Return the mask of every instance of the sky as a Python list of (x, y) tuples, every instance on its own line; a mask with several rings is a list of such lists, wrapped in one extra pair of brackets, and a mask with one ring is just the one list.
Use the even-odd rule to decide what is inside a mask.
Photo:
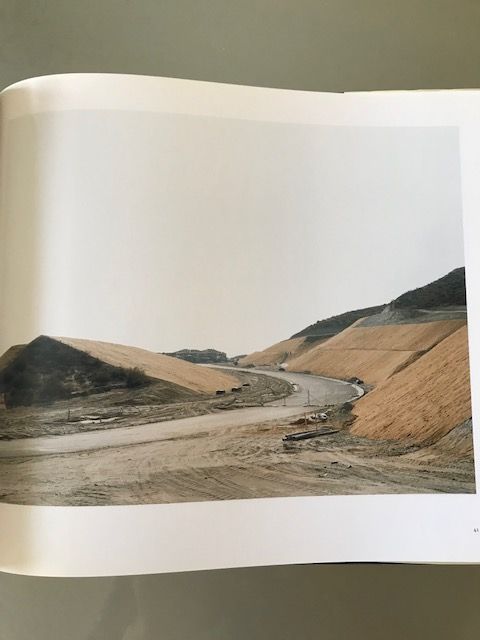
[(462, 230), (458, 131), (454, 128), (362, 128), (255, 122), (195, 116), (99, 111), (71, 112), (36, 114), (35, 127), (19, 120), (16, 124), (18, 153), (27, 153), (31, 136), (35, 135), (40, 149), (41, 169), (26, 158), (25, 171), (37, 176), (37, 195), (29, 197), (38, 209), (35, 258), (38, 262), (37, 320), (34, 327), (12, 322), (5, 339), (11, 343), (29, 340), (39, 333), (96, 339), (138, 346), (157, 351), (171, 351), (182, 348), (215, 348), (233, 355), (259, 350), (295, 333), (319, 319), (356, 308), (387, 302), (405, 291), (427, 283), (464, 264)]

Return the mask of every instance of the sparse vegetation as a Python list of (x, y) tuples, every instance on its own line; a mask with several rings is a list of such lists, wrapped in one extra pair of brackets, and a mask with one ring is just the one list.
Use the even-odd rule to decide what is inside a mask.
[(133, 388), (142, 386), (148, 384), (150, 380), (143, 370), (137, 367), (125, 369), (126, 375), (126, 386), (129, 388)]
[(43, 404), (78, 396), (121, 388), (132, 388), (148, 385), (152, 380), (139, 368), (124, 368), (110, 365), (91, 356), (87, 353), (80, 351), (46, 336), (40, 336), (25, 347), (17, 357), (4, 368), (0, 375), (0, 390), (4, 395), (7, 408)]
[[(2, 413), (0, 440), (36, 437), (44, 435), (59, 435), (126, 426), (133, 426), (237, 409), (241, 407), (257, 407), (269, 401), (282, 398), (290, 393), (290, 386), (286, 381), (255, 373), (237, 372), (243, 390), (241, 395), (228, 391), (222, 396), (201, 394), (166, 381), (153, 380), (147, 377), (148, 383), (133, 387), (123, 386), (102, 392), (98, 390), (94, 393), (69, 395), (65, 399), (39, 403), (23, 402)], [(142, 371), (139, 367), (133, 375), (133, 382), (144, 380)], [(63, 391), (53, 388), (53, 395)]]

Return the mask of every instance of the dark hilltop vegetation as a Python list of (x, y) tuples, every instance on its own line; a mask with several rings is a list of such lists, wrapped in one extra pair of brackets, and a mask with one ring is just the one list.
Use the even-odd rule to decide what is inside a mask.
[(124, 368), (111, 365), (88, 354), (47, 336), (40, 336), (20, 349), (18, 347), (16, 353), (0, 372), (0, 391), (3, 395), (6, 408), (47, 403), (72, 397), (124, 388), (134, 388), (149, 384), (153, 381), (138, 368)]
[(197, 364), (207, 364), (224, 363), (228, 362), (227, 353), (212, 349), (197, 350), (195, 349), (183, 349), (172, 352), (166, 352), (163, 354), (169, 356)]
[(465, 269), (463, 266), (450, 272), (444, 276), (422, 287), (417, 288), (401, 295), (395, 301), (396, 306), (404, 308), (406, 307), (426, 309), (437, 308), (447, 306), (466, 306)]
[(332, 336), (342, 331), (361, 318), (376, 314), (382, 311), (384, 305), (369, 307), (347, 312), (321, 320), (315, 322), (299, 332), (290, 337), (292, 338), (305, 337), (313, 337), (324, 338)]
[[(360, 319), (378, 315), (385, 310), (390, 313), (393, 309), (411, 310), (409, 314), (403, 314), (403, 318), (413, 317), (416, 309), (431, 310), (458, 306), (462, 307), (466, 305), (465, 276), (465, 267), (460, 267), (450, 272), (444, 276), (426, 285), (404, 293), (392, 301), (379, 305), (350, 311), (315, 322), (292, 336), (292, 338), (307, 337), (311, 340), (330, 337), (339, 333)], [(396, 320), (401, 320), (400, 313), (396, 313)]]

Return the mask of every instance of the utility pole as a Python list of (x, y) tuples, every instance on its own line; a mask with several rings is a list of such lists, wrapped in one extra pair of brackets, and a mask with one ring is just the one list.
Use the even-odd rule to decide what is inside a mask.
[(307, 392), (307, 406), (310, 406), (310, 389), (308, 389)]

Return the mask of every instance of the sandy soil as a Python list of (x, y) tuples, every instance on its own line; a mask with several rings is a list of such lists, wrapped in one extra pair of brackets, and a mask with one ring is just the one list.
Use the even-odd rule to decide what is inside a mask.
[(331, 338), (320, 347), (326, 349), (348, 349), (404, 351), (427, 351), (439, 342), (452, 333), (465, 325), (465, 320), (446, 320), (423, 323), (393, 324), (374, 326), (361, 326), (362, 319), (339, 334)]
[(226, 373), (222, 371), (199, 366), (176, 358), (134, 347), (98, 341), (63, 337), (55, 339), (87, 353), (100, 360), (112, 365), (124, 368), (137, 367), (143, 370), (148, 376), (173, 383), (194, 391), (205, 393), (210, 393), (218, 389), (228, 389), (237, 385), (238, 381), (233, 374)]
[(158, 503), (279, 496), (446, 492), (474, 493), (473, 465), (471, 457), (452, 458), (438, 447), (425, 459), (412, 457), (412, 449), (355, 437), (344, 430), (332, 435), (296, 443), (282, 443), (282, 436), (299, 429), (281, 420), (246, 426), (209, 429), (183, 435), (169, 436), (155, 442), (66, 454), (4, 459), (0, 463), (1, 501), (28, 504), (71, 505), (98, 505)]
[(168, 389), (165, 391), (163, 382), (133, 389), (120, 389), (73, 398), (43, 406), (21, 407), (0, 411), (0, 456), (4, 441), (27, 440), (31, 443), (40, 437), (59, 436), (104, 430), (115, 431), (122, 428), (140, 425), (169, 422), (215, 413), (225, 413), (240, 408), (261, 406), (269, 402), (283, 398), (291, 393), (291, 386), (285, 379), (250, 371), (236, 371), (235, 376), (239, 384), (248, 383), (248, 387), (242, 387), (241, 394), (227, 393), (223, 396), (191, 394), (191, 398), (167, 402), (164, 397), (169, 395)]
[(288, 361), (298, 356), (309, 349), (314, 345), (304, 337), (293, 338), (279, 342), (269, 347), (262, 351), (254, 352), (241, 359), (239, 363), (242, 367), (250, 364), (259, 365), (273, 365)]
[(320, 375), (327, 375), (335, 378), (346, 379), (355, 376), (370, 384), (376, 384), (386, 379), (402, 368), (406, 366), (417, 357), (417, 353), (408, 351), (372, 350), (349, 349), (345, 350), (336, 349), (329, 350), (320, 348), (309, 351), (302, 356), (293, 360), (289, 364), (289, 370), (296, 371), (307, 371)]
[(435, 321), (427, 323), (369, 326), (361, 326), (362, 320), (321, 344), (292, 359), (289, 363), (289, 369), (293, 371), (309, 371), (316, 374), (347, 379), (355, 375), (370, 384), (378, 384), (410, 364), (420, 356), (465, 324), (465, 319)]
[[(9, 503), (47, 505), (99, 505), (160, 503), (243, 498), (398, 493), (471, 493), (475, 491), (470, 423), (425, 450), (406, 441), (402, 444), (364, 438), (349, 432), (353, 418), (345, 402), (358, 396), (358, 387), (343, 382), (295, 373), (270, 372), (268, 376), (256, 372), (236, 370), (235, 374), (253, 382), (257, 377), (261, 395), (288, 379), (295, 391), (287, 398), (264, 407), (258, 406), (222, 411), (193, 418), (155, 422), (140, 408), (141, 421), (131, 415), (123, 416), (124, 423), (85, 424), (83, 434), (75, 427), (71, 435), (32, 437), (0, 442), (0, 500)], [(305, 429), (292, 421), (319, 408), (326, 409), (328, 404), (331, 412), (327, 424), (339, 432), (311, 440), (284, 443), (283, 435)], [(223, 398), (214, 402), (246, 402), (244, 398)], [(309, 398), (319, 404), (307, 409), (303, 406)], [(44, 435), (48, 420), (37, 432)]]
[(465, 325), (448, 337), (408, 367), (380, 385), (356, 404), (354, 412), (358, 417), (352, 428), (354, 434), (371, 438), (408, 439), (426, 444), (436, 441), (472, 415), (471, 407), (467, 329)]

